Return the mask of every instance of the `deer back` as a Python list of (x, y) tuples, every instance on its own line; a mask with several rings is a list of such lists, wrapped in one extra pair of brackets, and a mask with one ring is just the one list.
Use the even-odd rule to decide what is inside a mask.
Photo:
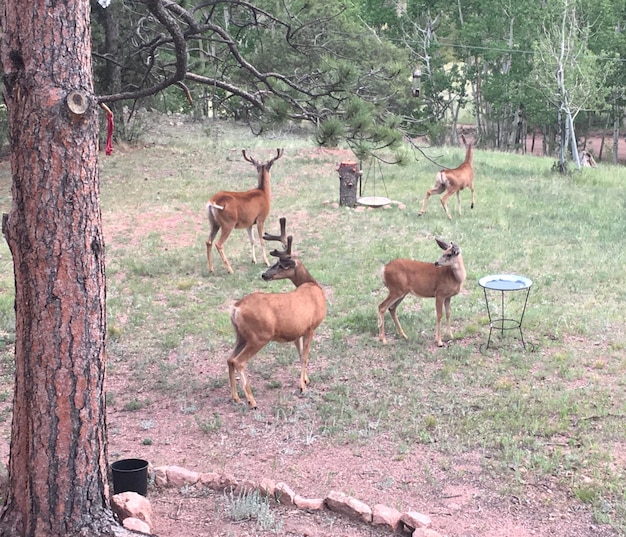
[(284, 293), (268, 293), (256, 292), (246, 296), (235, 303), (231, 312), (231, 321), (238, 334), (247, 339), (251, 337), (270, 341), (285, 342), (294, 341), (305, 334), (316, 329), (322, 322), (326, 313), (326, 304), (323, 291), (317, 283), (312, 282), (301, 285), (292, 291)]
[(411, 293), (421, 297), (430, 298), (438, 295), (453, 296), (459, 293), (465, 277), (459, 280), (459, 275), (455, 273), (455, 266), (437, 266), (433, 263), (400, 258), (391, 261), (383, 268), (383, 280), (389, 290), (395, 290), (400, 294)]
[(247, 228), (251, 226), (259, 219), (264, 220), (269, 213), (270, 207), (269, 199), (264, 191), (257, 189), (253, 189), (243, 192), (220, 191), (210, 199), (209, 205), (214, 204), (222, 208), (211, 212), (214, 218), (222, 225), (229, 222), (233, 227), (240, 228)]

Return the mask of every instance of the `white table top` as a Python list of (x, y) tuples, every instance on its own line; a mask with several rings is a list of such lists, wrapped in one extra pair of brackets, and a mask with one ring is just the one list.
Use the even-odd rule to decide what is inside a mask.
[(481, 287), (493, 290), (505, 291), (509, 291), (527, 289), (532, 286), (532, 280), (523, 276), (511, 274), (496, 274), (494, 275), (490, 275), (480, 278), (478, 282)]

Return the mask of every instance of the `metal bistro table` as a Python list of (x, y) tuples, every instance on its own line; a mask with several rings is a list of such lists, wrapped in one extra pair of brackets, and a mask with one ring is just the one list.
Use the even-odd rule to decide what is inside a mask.
[[(526, 344), (523, 337), (522, 326), (523, 319), (529, 296), (532, 280), (523, 276), (508, 274), (497, 274), (485, 276), (479, 279), (478, 283), (483, 288), (490, 325), (490, 329), (488, 341), (486, 347), (487, 350), (491, 342), (491, 338), (494, 328), (501, 331), (503, 337), (504, 330), (519, 329), (522, 345), (526, 350)], [(526, 294), (519, 319), (507, 318), (505, 312), (505, 293), (513, 291), (521, 291), (526, 289)], [(494, 318), (492, 314), (493, 305), (490, 309), (488, 290), (493, 291), (498, 291), (501, 293), (500, 302), (500, 317)]]

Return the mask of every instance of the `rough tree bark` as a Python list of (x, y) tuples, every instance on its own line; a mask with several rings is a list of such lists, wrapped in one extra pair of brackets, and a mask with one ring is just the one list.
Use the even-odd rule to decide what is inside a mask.
[(49, 2), (30, 0), (1, 0), (0, 9), (2, 32), (1, 54), (4, 76), (3, 94), (8, 109), (13, 183), (11, 212), (3, 217), (3, 231), (13, 257), (16, 299), (15, 385), (7, 499), (0, 515), (0, 536), (92, 536), (121, 534), (108, 505), (107, 458), (104, 388), (106, 324), (104, 246), (101, 222), (97, 160), (98, 108), (93, 94), (89, 10), (89, 0)]
[(361, 175), (361, 171), (359, 170), (358, 163), (354, 162), (342, 162), (337, 169), (340, 180), (340, 205), (345, 206), (352, 207), (356, 206), (357, 202), (358, 187)]

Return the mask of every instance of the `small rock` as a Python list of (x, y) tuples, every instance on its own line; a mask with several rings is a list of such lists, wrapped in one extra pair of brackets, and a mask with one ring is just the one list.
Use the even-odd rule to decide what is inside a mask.
[(153, 470), (154, 478), (154, 482), (157, 487), (168, 487), (167, 472), (167, 467), (163, 466), (159, 467), (154, 467)]
[(285, 483), (281, 482), (276, 484), (275, 489), (275, 496), (277, 500), (280, 503), (284, 505), (294, 505), (295, 492)]
[(431, 526), (432, 522), (429, 516), (414, 511), (410, 511), (402, 514), (401, 518), (401, 522), (413, 530), (420, 528), (427, 528)]
[(202, 485), (207, 486), (211, 488), (218, 488), (220, 484), (220, 478), (221, 478), (220, 474), (213, 472), (208, 472), (206, 473), (201, 473), (199, 476), (199, 481)]
[(296, 495), (294, 498), (294, 503), (299, 509), (318, 510), (324, 510), (324, 499), (318, 498), (311, 499)]
[(258, 487), (260, 491), (268, 496), (275, 496), (276, 486), (275, 482), (268, 478), (263, 478), (260, 482)]
[(172, 486), (177, 487), (181, 487), (185, 485), (194, 485), (199, 479), (199, 474), (200, 473), (176, 466), (169, 466), (166, 471), (168, 483)]
[(326, 506), (332, 511), (337, 512), (356, 518), (360, 519), (370, 524), (372, 520), (372, 511), (366, 504), (357, 499), (339, 492), (331, 491), (325, 500)]
[(400, 521), (402, 514), (397, 509), (380, 504), (378, 504), (373, 507), (372, 514), (372, 523), (375, 525), (385, 525), (390, 527), (394, 531), (396, 531), (400, 525)]
[(125, 528), (129, 530), (146, 534), (152, 534), (151, 529), (149, 525), (143, 521), (139, 519), (133, 517), (129, 517), (123, 520), (122, 524)]
[(136, 518), (146, 523), (151, 528), (153, 528), (152, 519), (152, 509), (149, 500), (136, 492), (125, 492), (112, 496), (111, 501), (111, 508), (118, 518), (123, 521), (127, 518)]

